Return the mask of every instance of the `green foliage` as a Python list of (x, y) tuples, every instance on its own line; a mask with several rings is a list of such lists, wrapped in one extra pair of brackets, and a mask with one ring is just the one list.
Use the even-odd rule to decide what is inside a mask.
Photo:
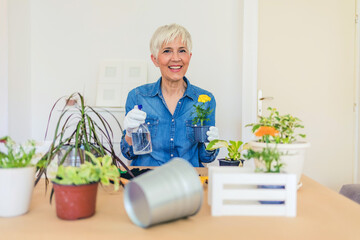
[(7, 151), (5, 152), (0, 151), (0, 168), (20, 168), (24, 167), (31, 166), (31, 161), (33, 158), (35, 154), (36, 150), (34, 141), (29, 141), (23, 145), (17, 145), (10, 137), (6, 136), (7, 137), (0, 138), (0, 143), (3, 143), (5, 146)]
[(283, 165), (280, 161), (280, 158), (282, 154), (275, 148), (265, 147), (267, 148), (263, 148), (261, 152), (253, 151), (255, 150), (249, 149), (245, 155), (243, 156), (247, 159), (251, 159), (252, 158), (256, 159), (263, 164), (265, 168), (261, 169), (257, 168), (257, 172), (258, 171), (269, 173), (279, 173)]
[(202, 102), (194, 105), (195, 111), (191, 114), (196, 116), (193, 119), (192, 124), (195, 125), (199, 123), (200, 123), (200, 126), (203, 126), (203, 124), (205, 121), (209, 121), (209, 120), (208, 116), (212, 113), (213, 109), (210, 109), (209, 105), (206, 109), (205, 104), (207, 103)]
[[(64, 105), (57, 120), (52, 143), (47, 153), (43, 156), (38, 165), (39, 167), (37, 177), (37, 182), (55, 157), (66, 147), (65, 155), (64, 153), (60, 160), (62, 164), (74, 148), (75, 150), (75, 157), (80, 156), (82, 164), (87, 161), (91, 162), (90, 158), (85, 155), (80, 149), (100, 156), (111, 155), (113, 164), (120, 163), (127, 171), (128, 168), (115, 153), (113, 146), (113, 142), (114, 135), (109, 123), (100, 113), (90, 106), (86, 105), (83, 96), (79, 93), (72, 93), (68, 98), (62, 97), (57, 100), (51, 109), (47, 126), (45, 138), (48, 132), (49, 126), (53, 111), (54, 111), (61, 100), (65, 100), (65, 102), (76, 102), (79, 103), (71, 107)], [(108, 113), (117, 124), (121, 132), (123, 132), (122, 128), (116, 117), (112, 113), (105, 109), (101, 111)]]
[(255, 133), (260, 127), (265, 126), (274, 127), (280, 133), (274, 137), (267, 135), (261, 137), (260, 142), (279, 143), (287, 144), (292, 143), (296, 141), (298, 137), (304, 138), (307, 136), (304, 134), (297, 134), (295, 131), (300, 128), (305, 128), (302, 124), (300, 119), (289, 114), (285, 115), (280, 115), (276, 108), (269, 107), (268, 109), (270, 112), (269, 116), (266, 117), (262, 116), (260, 118), (259, 123), (246, 124), (252, 127), (252, 132)]
[(112, 164), (112, 158), (108, 155), (101, 157), (97, 158), (90, 153), (86, 152), (87, 155), (91, 158), (91, 162), (86, 162), (79, 167), (70, 167), (72, 166), (65, 167), (62, 165), (60, 165), (57, 172), (56, 177), (53, 182), (64, 185), (79, 185), (92, 183), (101, 181), (100, 182), (105, 185), (109, 185), (111, 180), (114, 184), (114, 189), (116, 192), (119, 188), (119, 182), (120, 174), (116, 166)]
[(213, 140), (207, 145), (206, 150), (212, 151), (219, 148), (224, 147), (226, 147), (228, 151), (228, 157), (225, 158), (228, 160), (230, 160), (237, 161), (241, 159), (241, 152), (246, 149), (247, 149), (247, 145), (245, 144), (242, 149), (241, 147), (243, 143), (242, 141), (234, 141), (230, 140), (229, 143), (225, 140), (222, 140), (216, 139), (214, 140)]

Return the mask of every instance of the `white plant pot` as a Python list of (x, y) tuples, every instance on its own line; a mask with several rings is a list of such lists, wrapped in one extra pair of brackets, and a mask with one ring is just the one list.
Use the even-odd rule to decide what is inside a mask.
[(34, 185), (35, 175), (35, 167), (26, 167), (24, 168), (0, 168), (0, 217), (11, 217), (21, 215), (26, 213), (29, 209), (32, 194)]
[[(280, 159), (283, 164), (284, 164), (283, 171), (287, 173), (291, 173), (296, 174), (297, 179), (297, 183), (300, 184), (300, 180), (303, 170), (304, 163), (305, 159), (306, 149), (310, 147), (310, 143), (306, 142), (297, 142), (290, 144), (278, 144), (270, 143), (268, 144), (260, 142), (256, 142), (252, 141), (253, 142), (249, 142), (249, 146), (252, 150), (256, 151), (260, 151), (267, 146), (271, 148), (277, 148), (279, 152), (283, 154)], [(262, 167), (258, 161), (254, 158), (255, 166), (258, 167)]]

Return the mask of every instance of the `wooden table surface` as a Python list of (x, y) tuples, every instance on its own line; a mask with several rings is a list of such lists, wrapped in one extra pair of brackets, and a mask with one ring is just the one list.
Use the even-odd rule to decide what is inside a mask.
[(109, 193), (104, 189), (99, 187), (96, 212), (94, 216), (87, 219), (68, 221), (58, 219), (55, 210), (55, 202), (50, 206), (49, 201), (49, 191), (45, 196), (44, 182), (40, 182), (34, 190), (30, 211), (26, 214), (18, 217), (8, 218), (0, 218), (0, 240), (17, 239), (45, 239), (49, 240), (58, 239), (66, 240), (91, 239), (184, 239), (274, 239), (278, 240), (283, 239), (334, 239), (338, 240), (351, 239), (360, 239), (360, 205), (342, 196), (307, 177), (303, 175), (302, 180), (303, 185), (298, 192), (298, 212), (296, 218), (276, 217), (211, 217), (210, 208), (207, 202), (207, 188), (204, 186), (204, 201), (200, 212), (195, 216), (143, 229), (133, 224), (126, 214), (123, 203), (123, 189), (116, 193)]

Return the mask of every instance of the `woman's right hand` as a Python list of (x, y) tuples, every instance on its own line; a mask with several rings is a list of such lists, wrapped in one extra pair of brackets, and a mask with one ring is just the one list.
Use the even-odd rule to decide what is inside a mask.
[(135, 108), (128, 112), (129, 113), (125, 116), (124, 123), (124, 127), (126, 131), (126, 135), (130, 137), (131, 137), (131, 134), (135, 128), (139, 127), (139, 125), (144, 123), (146, 118), (146, 112), (145, 112), (141, 110), (137, 109), (137, 107), (133, 107)]

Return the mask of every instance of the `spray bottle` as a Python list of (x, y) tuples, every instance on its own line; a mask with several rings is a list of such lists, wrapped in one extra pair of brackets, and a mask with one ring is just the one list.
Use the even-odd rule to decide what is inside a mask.
[[(134, 129), (131, 135), (132, 139), (133, 150), (134, 154), (139, 155), (147, 154), (148, 153), (152, 152), (152, 150), (151, 137), (150, 132), (145, 123), (141, 124), (140, 125), (140, 126)], [(137, 105), (134, 107), (140, 110), (142, 109), (142, 105)]]

